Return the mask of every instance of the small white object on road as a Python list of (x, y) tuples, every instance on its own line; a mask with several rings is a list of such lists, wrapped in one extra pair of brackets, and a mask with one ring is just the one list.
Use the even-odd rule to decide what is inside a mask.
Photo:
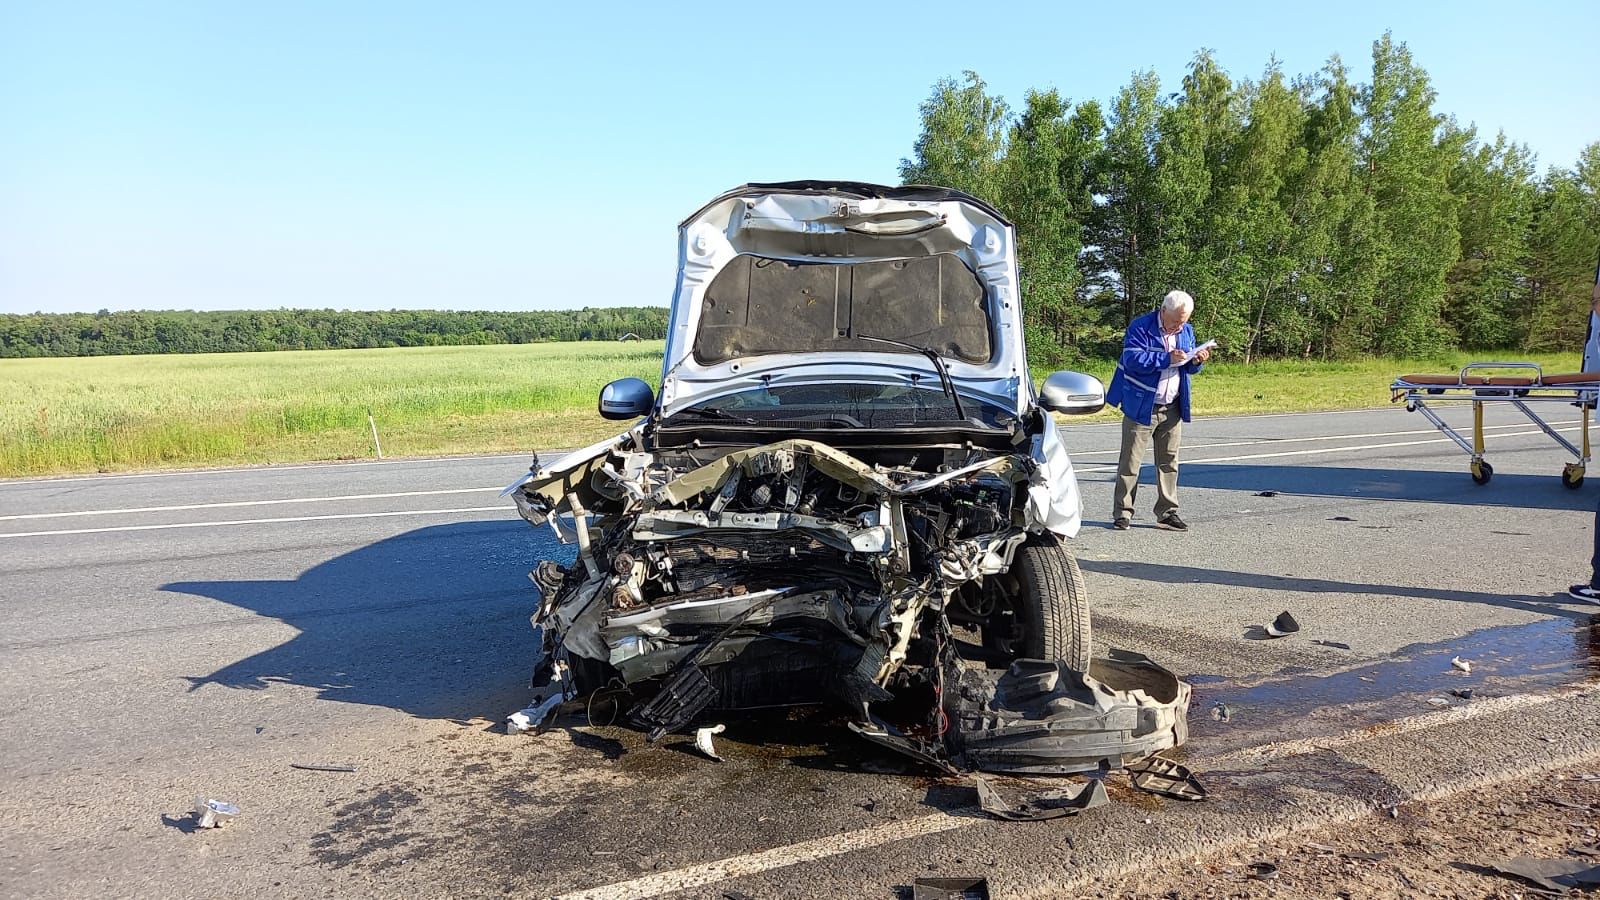
[(1459, 656), (1454, 656), (1451, 661), (1452, 667), (1464, 673), (1470, 674), (1471, 670), (1471, 665), (1470, 661), (1464, 660)]
[(716, 752), (712, 741), (712, 735), (723, 733), (725, 729), (725, 724), (719, 724), (712, 726), (698, 728), (695, 735), (695, 746), (703, 754), (716, 761), (722, 761), (722, 757)]
[(196, 797), (196, 827), (204, 829), (218, 828), (238, 815), (240, 811), (238, 807), (232, 803), (207, 798), (202, 795)]

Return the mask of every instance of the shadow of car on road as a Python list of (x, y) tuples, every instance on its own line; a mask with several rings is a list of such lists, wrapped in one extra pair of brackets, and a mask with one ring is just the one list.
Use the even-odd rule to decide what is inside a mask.
[(527, 618), (534, 612), (537, 595), (525, 574), (541, 559), (571, 557), (552, 537), (517, 520), (463, 522), (419, 528), (331, 558), (286, 580), (228, 580), (169, 583), (161, 590), (215, 599), (291, 625), (300, 632), (291, 640), (201, 676), (190, 677), (193, 691), (209, 685), (260, 690), (278, 682), (316, 688), (321, 699), (389, 707), (421, 717), (462, 720), (480, 716), (496, 718), (524, 704), (535, 650)]

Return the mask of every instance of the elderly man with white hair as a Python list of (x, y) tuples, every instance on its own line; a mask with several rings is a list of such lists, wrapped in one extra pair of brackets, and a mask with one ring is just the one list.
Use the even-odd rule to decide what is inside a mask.
[(1173, 290), (1166, 295), (1158, 309), (1134, 319), (1127, 328), (1123, 351), (1107, 392), (1107, 402), (1123, 411), (1120, 459), (1113, 500), (1113, 528), (1123, 531), (1130, 526), (1145, 446), (1154, 438), (1158, 496), (1154, 509), (1157, 527), (1184, 532), (1188, 527), (1178, 515), (1177, 484), (1181, 424), (1191, 419), (1189, 379), (1209, 357), (1210, 345), (1196, 349), (1193, 331), (1188, 322), (1194, 307), (1193, 297), (1181, 290)]

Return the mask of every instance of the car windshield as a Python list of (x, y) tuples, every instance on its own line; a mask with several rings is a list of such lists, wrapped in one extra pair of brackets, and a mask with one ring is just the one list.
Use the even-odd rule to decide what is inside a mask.
[(668, 424), (720, 420), (749, 425), (807, 428), (885, 428), (938, 425), (1010, 429), (1016, 418), (1003, 408), (963, 395), (960, 416), (949, 396), (940, 390), (902, 385), (859, 384), (822, 384), (754, 389), (710, 400), (675, 413)]

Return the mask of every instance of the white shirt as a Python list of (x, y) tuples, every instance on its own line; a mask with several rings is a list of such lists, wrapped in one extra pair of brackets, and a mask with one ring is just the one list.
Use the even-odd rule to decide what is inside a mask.
[[(1164, 405), (1172, 402), (1175, 398), (1178, 391), (1180, 366), (1169, 366), (1162, 370), (1156, 387), (1155, 400), (1155, 405)], [(1177, 349), (1177, 333), (1169, 334), (1163, 332), (1163, 341), (1165, 349), (1170, 353)]]

